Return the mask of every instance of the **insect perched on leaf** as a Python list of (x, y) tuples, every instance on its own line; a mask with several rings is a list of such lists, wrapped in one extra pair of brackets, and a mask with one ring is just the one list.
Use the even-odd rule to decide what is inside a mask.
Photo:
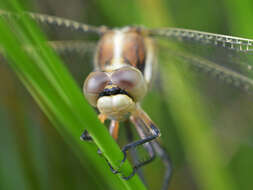
[[(129, 120), (135, 127), (140, 139), (123, 146), (122, 151), (125, 156), (122, 163), (126, 160), (127, 152), (137, 147), (142, 146), (148, 151), (149, 158), (135, 163), (133, 167), (133, 173), (122, 178), (127, 180), (131, 178), (139, 168), (149, 163), (158, 155), (164, 163), (165, 169), (163, 189), (167, 189), (171, 175), (171, 164), (168, 155), (156, 139), (160, 136), (160, 131), (156, 125), (141, 107), (140, 103), (142, 99), (147, 93), (154, 76), (155, 68), (157, 64), (157, 45), (155, 42), (156, 38), (162, 38), (183, 48), (171, 49), (167, 46), (168, 54), (194, 66), (225, 81), (233, 84), (248, 91), (252, 91), (253, 82), (250, 76), (252, 67), (248, 61), (251, 52), (253, 47), (253, 40), (190, 30), (173, 28), (151, 29), (140, 27), (127, 27), (112, 29), (103, 26), (99, 27), (92, 26), (61, 18), (33, 13), (23, 13), (23, 16), (27, 16), (41, 23), (82, 32), (83, 33), (90, 33), (99, 36), (94, 57), (94, 71), (89, 74), (84, 83), (83, 88), (84, 95), (89, 103), (99, 111), (99, 120), (104, 123), (106, 119), (110, 120), (109, 132), (116, 141), (118, 137), (119, 122), (124, 122)], [(65, 48), (75, 48), (80, 50), (89, 51), (89, 48), (85, 47), (85, 43), (80, 42), (67, 47), (62, 44), (57, 47), (57, 43), (50, 44), (56, 49)], [(1, 10), (0, 15), (4, 17), (22, 17), (22, 15), (16, 15)], [(81, 137), (82, 140), (93, 140), (85, 130)], [(119, 173), (120, 168), (115, 169), (108, 163), (114, 173)], [(222, 52), (222, 56), (212, 56), (212, 53), (216, 54), (218, 50)], [(220, 63), (224, 62), (232, 67), (227, 67)], [(240, 70), (235, 67), (239, 65)], [(194, 50), (199, 49), (195, 53)], [(130, 130), (129, 126), (126, 130)], [(187, 53), (185, 49), (189, 50)]]

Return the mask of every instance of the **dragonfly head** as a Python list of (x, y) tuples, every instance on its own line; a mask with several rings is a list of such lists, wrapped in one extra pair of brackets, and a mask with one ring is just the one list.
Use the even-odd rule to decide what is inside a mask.
[(145, 80), (141, 72), (137, 69), (131, 66), (127, 66), (113, 71), (107, 72), (100, 72), (102, 71), (93, 72), (88, 76), (84, 83), (83, 90), (85, 96), (91, 105), (98, 108), (100, 112), (106, 115), (110, 118), (115, 119), (120, 119), (126, 115), (130, 113), (135, 109), (136, 103), (140, 101), (146, 93), (147, 89), (147, 85)]

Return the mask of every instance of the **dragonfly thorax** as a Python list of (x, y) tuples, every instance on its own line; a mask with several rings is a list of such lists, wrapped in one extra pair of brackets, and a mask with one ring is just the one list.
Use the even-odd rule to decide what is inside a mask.
[(95, 56), (95, 69), (97, 70), (109, 72), (119, 69), (126, 66), (130, 66), (134, 67), (139, 70), (143, 75), (147, 83), (149, 83), (151, 79), (152, 73), (152, 68), (156, 61), (154, 53), (153, 41), (142, 31), (137, 28), (133, 27), (124, 27), (126, 28), (112, 30), (108, 31), (103, 35), (98, 44), (97, 49)]

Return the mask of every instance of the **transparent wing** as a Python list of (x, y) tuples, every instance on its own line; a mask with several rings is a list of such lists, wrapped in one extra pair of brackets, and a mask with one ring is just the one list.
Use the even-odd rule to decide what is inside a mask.
[[(231, 155), (236, 154), (241, 147), (246, 145), (252, 147), (252, 104), (253, 82), (253, 75), (252, 66), (253, 62), (252, 47), (252, 40), (234, 37), (195, 31), (180, 29), (162, 29), (160, 30), (154, 30), (151, 32), (157, 41), (157, 45), (159, 45), (159, 52), (165, 59), (163, 64), (174, 64), (172, 63), (182, 64), (185, 66), (192, 66), (203, 73), (198, 73), (200, 76), (194, 79), (202, 79), (196, 84), (200, 93), (205, 101), (204, 105), (209, 116), (211, 118), (215, 133), (224, 147), (229, 149)], [(229, 86), (218, 84), (220, 80), (231, 84), (238, 88), (229, 88)], [(207, 75), (215, 78), (219, 80), (207, 80)], [(243, 89), (250, 93), (243, 93)]]
[(164, 37), (168, 39), (179, 41), (190, 41), (199, 43), (204, 44), (209, 44), (223, 47), (227, 49), (230, 49), (243, 52), (248, 52), (253, 51), (253, 40), (244, 38), (230, 36), (210, 33), (192, 30), (176, 28), (163, 28), (159, 29), (151, 29), (149, 32), (151, 36), (162, 37)]
[(96, 48), (96, 42), (90, 41), (82, 41), (77, 40), (73, 41), (52, 41), (46, 42), (58, 53), (66, 56), (69, 53), (84, 54), (89, 54), (93, 55)]
[[(86, 75), (93, 70), (93, 57), (95, 52), (96, 46), (96, 42), (90, 41), (48, 41), (50, 42), (46, 42), (56, 51), (56, 53), (60, 55), (63, 60), (63, 61), (80, 85), (82, 85), (83, 81), (84, 80)], [(37, 47), (29, 45), (24, 46), (24, 47), (31, 55), (36, 48)], [(0, 49), (0, 64), (6, 62), (4, 58), (4, 53), (3, 49)]]
[[(63, 56), (66, 57), (70, 55), (68, 54), (79, 54), (79, 56), (86, 54), (93, 55), (96, 48), (96, 42), (90, 41), (85, 41), (77, 40), (73, 41), (67, 40), (69, 41), (48, 41), (47, 44), (55, 50), (58, 54)], [(32, 53), (36, 47), (29, 45), (27, 45), (23, 47), (30, 53)], [(4, 60), (4, 51), (1, 47), (0, 50), (0, 60)]]
[(75, 21), (72, 20), (59, 17), (42, 14), (28, 12), (16, 13), (12, 13), (7, 11), (1, 10), (0, 11), (0, 17), (4, 18), (8, 18), (13, 19), (13, 18), (17, 19), (27, 16), (32, 19), (36, 21), (41, 24), (45, 24), (50, 26), (60, 28), (65, 28), (74, 31), (78, 31), (84, 33), (88, 33), (97, 34), (99, 35), (106, 31), (106, 27), (102, 26), (103, 27), (97, 27), (85, 24)]
[(188, 64), (192, 65), (208, 74), (226, 82), (231, 83), (236, 86), (244, 89), (253, 92), (253, 73), (252, 69), (253, 63), (253, 53), (252, 55), (253, 47), (253, 40), (229, 36), (208, 33), (190, 30), (171, 28), (173, 29), (163, 29), (151, 30), (150, 32), (152, 36), (161, 37), (159, 45), (163, 53), (173, 57), (173, 59), (179, 59)]
[(96, 41), (92, 41), (88, 40), (84, 41), (80, 41), (76, 40), (78, 41), (52, 41), (48, 42), (51, 47), (61, 56), (65, 64), (68, 68), (72, 75), (76, 80), (81, 87), (86, 77), (94, 68), (93, 66), (94, 62), (94, 56), (97, 44)]

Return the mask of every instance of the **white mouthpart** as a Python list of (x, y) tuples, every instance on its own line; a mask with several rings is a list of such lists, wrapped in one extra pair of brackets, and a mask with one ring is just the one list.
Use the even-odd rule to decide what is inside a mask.
[(120, 119), (134, 110), (135, 106), (135, 102), (128, 96), (124, 94), (116, 94), (118, 95), (106, 96), (100, 97), (97, 102), (97, 107), (101, 113), (105, 114), (109, 117), (113, 118), (114, 119)]

